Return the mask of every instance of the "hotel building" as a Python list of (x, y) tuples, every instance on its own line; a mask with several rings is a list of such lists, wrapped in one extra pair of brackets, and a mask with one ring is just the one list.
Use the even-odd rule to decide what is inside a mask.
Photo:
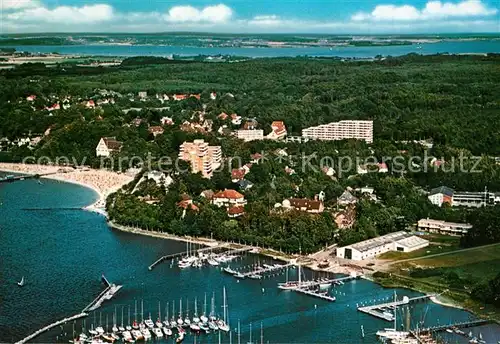
[(373, 121), (365, 120), (342, 120), (344, 121), (334, 122), (304, 129), (302, 131), (302, 137), (306, 138), (333, 141), (331, 140), (353, 139), (364, 140), (368, 143), (373, 143)]
[(201, 139), (202, 140), (195, 140), (192, 142), (185, 142), (180, 146), (179, 157), (182, 160), (190, 162), (192, 171), (192, 173), (201, 173), (204, 178), (211, 178), (213, 171), (220, 166), (222, 159), (221, 146), (209, 146), (208, 143)]

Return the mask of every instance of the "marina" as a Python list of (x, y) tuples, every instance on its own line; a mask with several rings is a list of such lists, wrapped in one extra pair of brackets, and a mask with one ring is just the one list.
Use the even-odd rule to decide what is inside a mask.
[[(332, 284), (336, 301), (332, 302), (297, 292), (292, 293), (277, 288), (277, 284), (298, 280), (301, 271), (301, 280), (320, 282), (320, 278), (331, 279), (307, 269), (289, 269), (286, 279), (282, 269), (259, 280), (237, 283), (232, 275), (222, 270), (228, 265), (234, 272), (253, 265), (259, 260), (269, 265), (284, 264), (250, 253), (241, 255), (230, 263), (203, 269), (179, 269), (177, 265), (159, 264), (150, 272), (146, 265), (167, 254), (185, 251), (185, 243), (142, 236), (110, 230), (103, 218), (90, 212), (59, 210), (63, 207), (82, 207), (96, 199), (92, 191), (77, 186), (46, 180), (43, 188), (37, 187), (37, 180), (27, 180), (22, 183), (5, 184), (0, 188), (5, 216), (0, 217), (0, 224), (5, 240), (0, 241), (0, 247), (5, 257), (1, 269), (6, 282), (0, 285), (0, 294), (3, 298), (0, 326), (0, 342), (16, 342), (52, 323), (56, 325), (38, 333), (36, 342), (66, 342), (77, 339), (84, 329), (87, 336), (89, 331), (98, 327), (112, 335), (115, 324), (115, 313), (119, 314), (116, 324), (120, 338), (125, 338), (119, 328), (132, 328), (136, 316), (138, 326), (141, 322), (141, 304), (144, 304), (144, 323), (153, 339), (157, 336), (145, 323), (150, 319), (156, 329), (160, 303), (163, 336), (155, 340), (161, 343), (173, 343), (179, 335), (177, 328), (170, 327), (172, 334), (165, 334), (165, 315), (170, 324), (173, 315), (177, 326), (180, 299), (183, 307), (182, 318), (194, 323), (196, 307), (200, 323), (203, 316), (204, 294), (207, 293), (207, 319), (211, 308), (211, 293), (216, 292), (214, 307), (217, 319), (224, 317), (222, 291), (226, 287), (228, 320), (231, 332), (215, 331), (196, 334), (190, 326), (183, 329), (184, 343), (218, 343), (219, 333), (223, 343), (229, 343), (229, 335), (237, 343), (236, 324), (241, 321), (241, 342), (246, 343), (252, 333), (254, 342), (258, 335), (258, 324), (262, 323), (267, 343), (359, 342), (361, 337), (360, 326), (364, 328), (364, 343), (377, 344), (376, 332), (386, 324), (385, 320), (358, 311), (356, 305), (363, 300), (379, 300), (391, 297), (394, 289), (386, 289), (365, 279), (359, 279), (354, 283)], [(418, 324), (425, 312), (433, 315), (425, 319), (424, 327), (477, 320), (469, 313), (462, 310), (440, 306), (426, 299), (412, 304), (412, 324)], [(69, 320), (69, 315), (77, 313), (89, 305), (89, 301), (104, 290), (99, 278), (104, 273), (110, 281), (123, 286), (111, 299), (103, 302), (97, 310), (87, 312), (88, 316)], [(477, 335), (480, 331), (487, 342), (497, 343), (498, 329), (495, 324), (484, 324), (481, 329), (469, 328)], [(22, 208), (35, 208), (41, 205), (55, 210), (39, 213), (36, 218)], [(412, 299), (422, 294), (409, 290), (397, 290)], [(17, 242), (24, 237), (25, 245), (22, 250), (8, 243)], [(17, 286), (23, 275), (26, 282), (22, 288)], [(54, 275), (55, 263), (63, 275)], [(18, 225), (19, 219), (24, 219), (23, 226)], [(54, 302), (54, 295), (58, 295), (59, 302)], [(135, 301), (139, 311), (134, 312)], [(27, 323), (18, 319), (31, 319)]]

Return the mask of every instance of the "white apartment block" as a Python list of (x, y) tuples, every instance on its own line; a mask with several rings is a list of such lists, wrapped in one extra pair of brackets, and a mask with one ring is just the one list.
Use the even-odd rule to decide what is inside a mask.
[(368, 143), (373, 143), (373, 121), (365, 120), (342, 120), (344, 121), (334, 122), (304, 129), (302, 131), (302, 137), (306, 138), (333, 141), (331, 140), (353, 139), (364, 140)]
[(264, 138), (264, 131), (261, 129), (256, 129), (248, 130), (242, 129), (236, 131), (236, 135), (238, 139), (244, 140), (246, 142), (257, 140), (263, 140)]

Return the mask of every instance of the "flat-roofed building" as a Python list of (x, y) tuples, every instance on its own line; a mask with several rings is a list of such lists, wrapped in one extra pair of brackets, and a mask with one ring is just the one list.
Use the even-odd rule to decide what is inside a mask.
[(368, 143), (373, 143), (373, 121), (365, 120), (342, 120), (344, 121), (334, 122), (313, 127), (306, 128), (302, 130), (302, 137), (313, 139), (330, 141), (334, 140), (353, 139), (364, 140)]
[(443, 234), (450, 235), (459, 236), (467, 234), (468, 230), (472, 228), (472, 225), (465, 223), (460, 223), (448, 222), (440, 220), (428, 219), (422, 219), (418, 221), (417, 226), (419, 230), (425, 231), (433, 233)]
[(192, 142), (184, 142), (179, 149), (179, 159), (190, 162), (192, 173), (201, 173), (204, 178), (211, 178), (213, 171), (220, 166), (222, 159), (221, 146), (209, 146), (208, 143), (201, 139), (202, 140), (195, 140)]
[(261, 129), (251, 129), (245, 130), (247, 129), (236, 130), (236, 135), (238, 139), (244, 140), (246, 142), (258, 140), (263, 140), (264, 138), (264, 131)]
[(336, 257), (347, 259), (356, 260), (361, 260), (373, 258), (379, 255), (391, 251), (406, 252), (410, 252), (429, 246), (429, 241), (404, 231), (401, 231), (392, 233), (343, 247), (337, 248)]

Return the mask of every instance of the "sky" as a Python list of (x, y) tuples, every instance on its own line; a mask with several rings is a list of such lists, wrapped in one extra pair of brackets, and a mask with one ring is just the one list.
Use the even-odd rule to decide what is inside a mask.
[(182, 31), (240, 33), (312, 33), (335, 34), (379, 34), (491, 32), (500, 34), (500, 0), (303, 0), (160, 0), (0, 0), (0, 33), (83, 32), (159, 32)]

